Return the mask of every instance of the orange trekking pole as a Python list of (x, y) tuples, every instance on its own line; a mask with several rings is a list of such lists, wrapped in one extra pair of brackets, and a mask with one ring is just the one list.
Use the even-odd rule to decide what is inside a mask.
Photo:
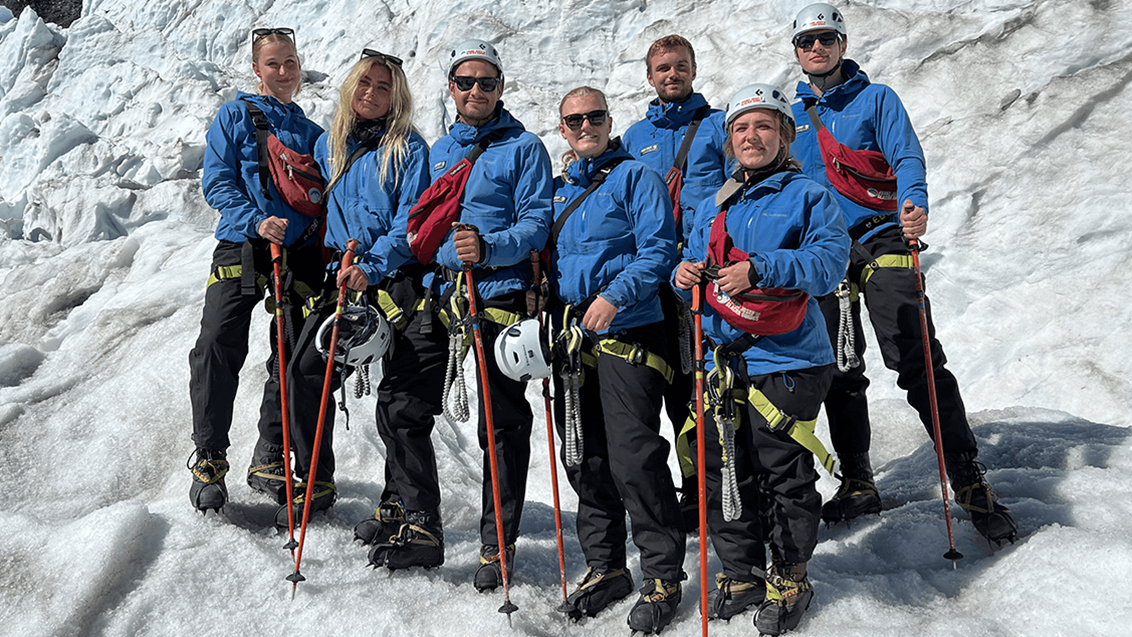
[(700, 566), (701, 590), (700, 603), (701, 607), (702, 635), (706, 637), (708, 633), (708, 577), (706, 488), (705, 423), (704, 394), (705, 390), (705, 364), (703, 348), (703, 329), (702, 325), (703, 299), (705, 284), (702, 280), (693, 287), (692, 313), (694, 318), (694, 360), (696, 389), (697, 471)]
[(275, 315), (277, 338), (277, 359), (282, 416), (283, 442), (283, 457), (286, 491), (288, 506), (288, 522), (289, 540), (283, 547), (290, 550), (293, 558), (296, 546), (294, 535), (294, 514), (290, 504), (293, 499), (293, 485), (290, 461), (289, 408), (287, 394), (285, 319), (282, 279), (281, 274), (282, 248), (279, 244), (271, 243), (270, 247), (273, 266), (273, 278), (275, 298)]
[(942, 445), (940, 424), (928, 327), (925, 293), (918, 255), (921, 248), (917, 239), (910, 239), (909, 243), (916, 280), (919, 316), (921, 325), (926, 373), (932, 417), (934, 444), (937, 456), (949, 546), (949, 551), (943, 556), (953, 562), (953, 570), (956, 566), (956, 561), (964, 556), (955, 549), (949, 503), (949, 498)]
[[(489, 461), (492, 484), (495, 524), (497, 528), (498, 547), (504, 594), (504, 604), (499, 608), (499, 612), (507, 614), (510, 623), (510, 615), (519, 609), (509, 600), (509, 579), (504, 528), (503, 528), (501, 495), (498, 484), (498, 462), (495, 444), (495, 434), (485, 353), (479, 315), (476, 306), (476, 293), (471, 262), (464, 262), (463, 269), (467, 284), (469, 308), (480, 380), (488, 441)], [(458, 229), (475, 229), (470, 226), (455, 224)]]
[[(333, 318), (330, 341), (327, 351), (327, 367), (323, 385), (321, 403), (310, 465), (297, 550), (295, 557), (295, 571), (285, 579), (292, 582), (292, 597), (298, 582), (305, 580), (300, 571), (302, 553), (315, 485), (318, 459), (320, 450), (335, 363), (337, 342), (339, 333), (339, 321), (343, 312), (348, 291), (346, 286), (342, 285), (339, 289), (336, 309)], [(358, 241), (351, 239), (347, 243), (347, 249), (342, 259), (340, 272), (352, 264)], [(291, 508), (292, 503), (288, 501), (288, 507)]]

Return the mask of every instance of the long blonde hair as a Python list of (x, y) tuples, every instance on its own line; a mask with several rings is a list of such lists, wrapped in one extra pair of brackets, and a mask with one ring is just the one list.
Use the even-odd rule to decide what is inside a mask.
[[(271, 33), (253, 41), (252, 50), (252, 60), (253, 64), (258, 64), (260, 52), (265, 45), (271, 42), (284, 42), (290, 45), (299, 64), (299, 79), (292, 93), (292, 98), (300, 92), (302, 86), (301, 61), (295, 43), (288, 35), (280, 33)], [(257, 94), (263, 95), (265, 92), (265, 86), (262, 80), (258, 80), (256, 87)]]
[(352, 106), (353, 98), (362, 78), (375, 65), (382, 65), (390, 70), (392, 81), (390, 109), (386, 117), (386, 128), (378, 152), (377, 171), (378, 183), (383, 189), (388, 178), (392, 173), (395, 187), (399, 184), (401, 167), (409, 153), (408, 140), (413, 128), (411, 121), (412, 115), (412, 97), (404, 74), (400, 66), (380, 57), (362, 57), (353, 67), (342, 85), (338, 109), (328, 135), (328, 152), (334, 180), (340, 179), (349, 155), (347, 140), (358, 122)]
[[(570, 91), (564, 96), (560, 102), (559, 108), (560, 122), (564, 105), (567, 100), (577, 97), (582, 97), (588, 95), (596, 95), (601, 103), (602, 108), (608, 111), (608, 103), (605, 95), (601, 90), (588, 86), (581, 86)], [(579, 158), (575, 150), (571, 149), (563, 154), (561, 158), (563, 163), (562, 174), (566, 174), (570, 165)]]

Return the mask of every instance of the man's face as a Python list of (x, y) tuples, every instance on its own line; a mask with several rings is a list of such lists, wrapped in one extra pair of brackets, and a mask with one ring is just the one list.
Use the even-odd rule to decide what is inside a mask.
[(842, 60), (846, 49), (846, 42), (833, 30), (811, 31), (800, 36), (802, 47), (796, 39), (794, 47), (795, 55), (805, 73), (812, 75), (821, 75), (830, 71)]
[(499, 73), (495, 66), (485, 60), (473, 59), (460, 64), (453, 74), (458, 80), (449, 80), (448, 87), (459, 114), (465, 122), (474, 126), (479, 126), (489, 121), (494, 112), (503, 90), (502, 81), (491, 91), (485, 91), (478, 81), (467, 90), (461, 90), (456, 82), (468, 82), (473, 79), (486, 78), (499, 78)]
[(693, 91), (692, 83), (696, 76), (696, 68), (692, 61), (691, 54), (686, 47), (678, 47), (664, 50), (652, 57), (649, 61), (649, 71), (647, 77), (649, 84), (655, 88), (661, 101), (666, 103), (681, 102), (687, 99)]

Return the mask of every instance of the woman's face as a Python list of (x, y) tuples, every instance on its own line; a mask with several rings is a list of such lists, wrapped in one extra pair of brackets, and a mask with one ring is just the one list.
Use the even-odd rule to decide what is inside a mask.
[(294, 47), (290, 42), (276, 40), (268, 42), (259, 49), (258, 60), (253, 63), (253, 71), (263, 84), (264, 93), (275, 97), (283, 103), (290, 103), (293, 94), (298, 85), (300, 78), (300, 63)]
[(756, 108), (738, 116), (731, 124), (732, 149), (739, 164), (745, 169), (752, 170), (765, 167), (775, 160), (782, 146), (779, 118), (772, 110)]
[(370, 120), (386, 116), (390, 112), (391, 105), (393, 80), (391, 70), (384, 65), (375, 63), (371, 65), (369, 69), (360, 79), (352, 99), (352, 106), (355, 116), (360, 120)]
[(589, 117), (583, 118), (579, 129), (572, 129), (561, 119), (559, 125), (560, 133), (580, 158), (592, 158), (601, 155), (608, 148), (612, 125), (612, 121), (597, 94), (588, 94), (569, 98), (563, 104), (561, 110), (562, 119), (572, 115), (594, 115), (602, 112), (604, 121), (599, 125), (595, 126)]

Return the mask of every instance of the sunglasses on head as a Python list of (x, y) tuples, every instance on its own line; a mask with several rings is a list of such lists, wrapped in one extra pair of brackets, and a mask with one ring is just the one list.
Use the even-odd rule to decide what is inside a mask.
[(583, 120), (588, 120), (592, 126), (598, 127), (604, 124), (608, 116), (608, 110), (596, 110), (585, 113), (567, 115), (562, 117), (562, 122), (571, 130), (579, 130), (583, 124)]
[(361, 53), (361, 59), (363, 59), (371, 57), (400, 67), (404, 63), (401, 58), (387, 54), (368, 48), (364, 48)]
[(460, 91), (465, 92), (470, 91), (478, 83), (482, 91), (490, 93), (496, 90), (501, 80), (499, 77), (478, 77), (480, 78), (452, 75), (450, 79)]
[(294, 31), (292, 28), (258, 28), (252, 30), (253, 40), (253, 45), (261, 39), (270, 35), (276, 34), (286, 36), (294, 42)]
[(819, 34), (803, 34), (798, 36), (794, 41), (794, 46), (804, 51), (808, 51), (812, 49), (815, 41), (819, 42), (825, 47), (832, 47), (839, 39), (839, 35), (833, 31)]

